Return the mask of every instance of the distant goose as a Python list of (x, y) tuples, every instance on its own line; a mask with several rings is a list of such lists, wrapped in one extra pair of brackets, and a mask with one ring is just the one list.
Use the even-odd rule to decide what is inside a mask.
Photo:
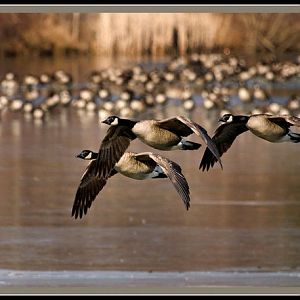
[(41, 107), (37, 107), (33, 109), (32, 114), (35, 120), (36, 119), (43, 119), (45, 116), (46, 110)]
[(88, 102), (87, 102), (86, 106), (86, 110), (89, 111), (95, 111), (97, 109), (97, 105), (94, 101), (90, 101)]
[(119, 114), (120, 116), (125, 118), (129, 118), (133, 117), (135, 112), (134, 111), (131, 107), (127, 106), (125, 107), (124, 107), (119, 110)]
[(10, 100), (9, 105), (9, 109), (12, 111), (20, 111), (22, 109), (24, 102), (23, 100), (19, 98), (15, 98), (15, 99)]
[(100, 88), (98, 92), (98, 96), (99, 96), (101, 100), (108, 100), (111, 96), (111, 92), (107, 89), (103, 87), (101, 88)]
[(130, 108), (135, 112), (141, 113), (142, 112), (146, 110), (146, 105), (144, 99), (140, 98), (142, 99), (133, 99), (130, 103)]
[(281, 108), (278, 115), (290, 115), (291, 113), (289, 109), (285, 107), (281, 107)]
[(238, 90), (238, 96), (242, 102), (246, 103), (247, 102), (251, 102), (253, 100), (252, 96), (250, 92), (247, 88), (242, 86)]
[(126, 102), (131, 101), (129, 100), (133, 99), (134, 95), (134, 91), (130, 89), (125, 89), (125, 90), (121, 92), (120, 97), (120, 99)]
[(220, 99), (218, 97), (215, 93), (209, 93), (207, 97), (204, 97), (203, 101), (203, 105), (205, 109), (210, 110), (214, 109), (218, 107), (220, 103)]
[(182, 92), (181, 98), (184, 100), (190, 99), (192, 97), (192, 93), (191, 89), (187, 86), (185, 86), (183, 91)]
[(299, 110), (300, 108), (300, 96), (295, 95), (291, 95), (289, 99), (288, 100), (287, 104), (287, 108), (293, 111)]
[(175, 74), (169, 71), (165, 72), (163, 75), (165, 80), (169, 83), (173, 82), (175, 79)]
[(145, 94), (145, 103), (147, 107), (151, 107), (155, 106), (155, 100), (152, 94), (147, 94), (149, 93)]
[(52, 81), (53, 80), (52, 76), (46, 73), (42, 73), (39, 78), (39, 83), (41, 86), (45, 86), (49, 85)]
[(145, 88), (146, 92), (150, 92), (154, 91), (155, 85), (156, 84), (152, 81), (148, 81), (145, 85)]
[(90, 90), (86, 88), (84, 88), (80, 90), (79, 94), (79, 98), (82, 99), (87, 102), (90, 101), (92, 101), (94, 97), (94, 95), (93, 91)]
[(23, 79), (23, 83), (25, 87), (25, 88), (30, 89), (37, 88), (38, 84), (39, 84), (39, 80), (38, 77), (34, 76), (35, 75), (27, 74), (29, 75), (25, 75)]
[(204, 76), (204, 78), (206, 82), (209, 82), (213, 81), (214, 77), (213, 73), (211, 72), (207, 72)]
[(108, 112), (112, 112), (113, 111), (115, 106), (114, 102), (109, 100), (110, 101), (107, 101), (102, 104), (102, 108), (108, 111)]
[(6, 107), (9, 103), (9, 100), (7, 96), (2, 95), (1, 97), (0, 95), (0, 104), (2, 108)]
[(45, 100), (42, 105), (43, 108), (48, 110), (52, 109), (56, 107), (60, 104), (60, 98), (59, 94), (55, 93), (51, 93)]
[(100, 84), (102, 80), (102, 77), (100, 72), (98, 71), (92, 71), (90, 75), (89, 76), (89, 81), (95, 84)]
[(25, 102), (23, 105), (23, 111), (26, 113), (31, 113), (33, 111), (34, 107), (34, 106), (32, 102)]
[(269, 71), (265, 74), (265, 78), (269, 81), (273, 81), (275, 79), (275, 75), (274, 72), (272, 72), (271, 70)]
[[(286, 142), (291, 142), (296, 143), (300, 142), (300, 134), (292, 132), (289, 128), (292, 126), (300, 127), (300, 119), (294, 116), (284, 115), (280, 116), (276, 115), (263, 114), (251, 115), (252, 116), (226, 114), (221, 117), (219, 121), (224, 123), (217, 128), (212, 140), (215, 142), (221, 156), (229, 149), (237, 136), (249, 130), (256, 136), (273, 143)], [(214, 165), (217, 160), (216, 159), (208, 148), (206, 148), (199, 168), (203, 170), (207, 170)]]
[(62, 70), (58, 70), (54, 72), (53, 77), (55, 81), (59, 84), (65, 85), (69, 85), (72, 84), (73, 80), (72, 75)]
[(155, 97), (155, 102), (158, 104), (162, 105), (167, 103), (168, 101), (168, 97), (162, 92), (158, 93)]
[(240, 81), (245, 82), (249, 80), (250, 78), (251, 80), (252, 74), (248, 71), (244, 71), (240, 72), (238, 76)]
[(0, 84), (1, 90), (5, 95), (9, 96), (13, 96), (18, 91), (19, 85), (19, 84), (14, 73), (10, 72), (9, 72), (5, 74), (5, 78), (2, 80)]
[(191, 98), (183, 100), (182, 104), (183, 108), (187, 111), (191, 111), (195, 108), (196, 104), (194, 100)]
[(83, 109), (85, 108), (87, 103), (84, 99), (78, 98), (71, 102), (73, 104), (71, 105), (79, 109)]
[(115, 109), (118, 111), (126, 107), (128, 107), (130, 102), (126, 100), (120, 98), (116, 100), (115, 105)]
[(270, 95), (258, 85), (255, 85), (254, 88), (253, 95), (255, 99), (262, 101), (270, 100)]
[(271, 114), (275, 114), (274, 115), (280, 114), (279, 113), (282, 107), (282, 105), (278, 103), (274, 102), (270, 103), (269, 104), (267, 107), (267, 111)]
[(69, 106), (67, 105), (71, 104), (72, 100), (72, 96), (71, 91), (70, 91), (66, 89), (59, 91), (59, 95), (60, 103), (64, 106)]
[(215, 144), (207, 133), (207, 132), (203, 127), (184, 116), (178, 116), (160, 120), (146, 120), (136, 121), (128, 119), (123, 119), (116, 116), (111, 116), (102, 122), (103, 123), (114, 126), (122, 126), (127, 128), (136, 137), (144, 143), (156, 149), (165, 151), (174, 150), (195, 150), (200, 148), (201, 144), (185, 140), (186, 137), (194, 133), (201, 137), (222, 167), (221, 161), (219, 156), (219, 152)]
[(86, 214), (98, 194), (103, 188), (109, 178), (118, 173), (130, 178), (138, 180), (142, 180), (156, 178), (169, 178), (183, 201), (187, 210), (189, 209), (190, 205), (189, 186), (184, 176), (181, 171), (181, 167), (174, 162), (160, 155), (150, 152), (138, 153), (128, 152), (124, 153), (120, 160), (116, 163), (107, 178), (103, 178), (96, 176), (96, 160), (99, 154), (88, 150), (84, 150), (76, 157), (87, 160), (91, 160), (82, 177), (76, 193), (72, 209), (72, 216), (81, 218)]

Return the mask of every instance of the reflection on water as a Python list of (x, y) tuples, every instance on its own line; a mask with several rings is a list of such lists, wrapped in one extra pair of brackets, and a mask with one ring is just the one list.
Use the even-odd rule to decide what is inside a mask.
[[(1, 122), (0, 175), (1, 194), (0, 209), (0, 254), (1, 268), (31, 270), (129, 270), (152, 271), (201, 271), (239, 269), (252, 269), (278, 271), (299, 269), (300, 259), (299, 249), (300, 245), (300, 196), (299, 148), (297, 144), (272, 144), (256, 138), (249, 133), (240, 136), (230, 150), (223, 158), (224, 171), (217, 166), (208, 172), (202, 173), (197, 169), (205, 147), (196, 152), (180, 151), (161, 153), (180, 164), (189, 183), (191, 191), (191, 208), (188, 212), (168, 180), (146, 181), (136, 181), (117, 175), (112, 178), (97, 198), (86, 216), (80, 220), (72, 219), (70, 215), (75, 192), (81, 176), (86, 166), (86, 162), (76, 159), (75, 155), (85, 148), (96, 150), (107, 129), (106, 125), (99, 125), (98, 114), (88, 114), (71, 109), (61, 109), (58, 113), (52, 114), (48, 122), (38, 124), (11, 113), (6, 113)], [(211, 134), (216, 124), (205, 119), (205, 114), (199, 107), (189, 117), (204, 125)], [(158, 113), (160, 118), (180, 113), (180, 108), (168, 107)], [(147, 146), (135, 140), (128, 149), (138, 152), (151, 150)]]
[[(127, 271), (222, 271), (230, 270), (255, 271), (300, 271), (300, 162), (299, 157), (300, 149), (298, 144), (272, 144), (254, 137), (249, 132), (240, 136), (223, 158), (224, 171), (217, 165), (208, 172), (200, 172), (198, 168), (205, 146), (200, 147), (199, 151), (177, 151), (160, 153), (180, 164), (190, 186), (191, 194), (191, 207), (188, 212), (168, 179), (151, 181), (137, 181), (118, 175), (111, 178), (96, 199), (87, 215), (82, 219), (71, 219), (71, 210), (76, 190), (87, 163), (74, 157), (83, 149), (98, 150), (99, 145), (106, 132), (107, 126), (99, 123), (99, 118), (96, 112), (59, 107), (50, 114), (45, 122), (8, 111), (1, 116), (0, 131), (0, 192), (0, 269), (59, 271), (75, 270), (88, 271), (122, 270)], [(201, 106), (189, 113), (179, 106), (170, 104), (164, 107), (155, 107), (142, 114), (139, 118), (164, 118), (181, 114), (186, 115), (202, 125), (212, 134), (217, 125), (219, 111), (205, 111)], [(86, 60), (82, 62), (59, 64), (45, 61), (40, 67), (46, 73), (62, 68), (74, 75), (75, 81), (85, 78), (91, 69), (105, 67), (112, 62)], [(136, 152), (147, 151), (159, 152), (135, 140), (128, 149)], [(6, 64), (2, 71), (20, 70), (22, 75), (22, 63), (14, 61), (12, 65)], [(30, 70), (34, 73), (40, 73), (38, 64), (33, 62)]]

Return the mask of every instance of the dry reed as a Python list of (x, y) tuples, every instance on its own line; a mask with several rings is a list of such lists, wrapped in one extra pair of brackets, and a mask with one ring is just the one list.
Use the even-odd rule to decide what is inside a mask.
[(260, 51), (275, 54), (281, 54), (289, 50), (298, 51), (300, 47), (300, 21), (299, 14), (251, 14), (191, 13), (114, 13), (84, 14), (75, 13), (71, 14), (0, 14), (0, 50), (2, 54), (46, 54), (53, 55), (59, 53), (86, 53), (112, 55), (120, 55), (139, 56), (147, 54), (153, 57), (162, 56), (168, 54), (177, 54), (182, 55), (196, 51), (211, 51), (227, 47), (236, 51), (252, 53)]

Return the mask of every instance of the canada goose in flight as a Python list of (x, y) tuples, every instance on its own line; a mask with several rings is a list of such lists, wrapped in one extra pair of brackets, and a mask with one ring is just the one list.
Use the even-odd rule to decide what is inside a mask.
[(144, 143), (156, 149), (165, 151), (172, 150), (195, 150), (199, 148), (201, 144), (185, 140), (184, 138), (194, 133), (202, 138), (216, 159), (220, 164), (222, 166), (218, 149), (204, 128), (198, 124), (183, 116), (178, 116), (161, 120), (147, 120), (135, 121), (128, 119), (123, 119), (116, 116), (111, 116), (101, 122), (103, 123), (118, 127), (125, 127), (136, 137)]
[[(256, 136), (273, 143), (284, 142), (291, 142), (296, 143), (300, 142), (300, 134), (292, 132), (289, 128), (292, 126), (300, 127), (300, 118), (288, 115), (281, 115), (259, 114), (247, 116), (243, 115), (239, 115), (225, 114), (218, 120), (223, 123), (216, 130), (213, 139), (218, 149), (221, 156), (230, 148), (236, 137), (246, 131), (250, 130)], [(216, 159), (208, 148), (206, 148), (199, 167), (202, 171), (207, 170), (214, 165), (217, 160)]]
[(109, 178), (118, 173), (133, 179), (140, 180), (155, 178), (169, 178), (172, 183), (179, 194), (185, 205), (187, 210), (189, 209), (190, 205), (189, 186), (184, 176), (181, 171), (181, 167), (174, 162), (160, 155), (150, 152), (138, 153), (128, 152), (124, 153), (120, 160), (116, 163), (107, 178), (102, 178), (95, 175), (96, 161), (98, 154), (90, 150), (84, 150), (76, 157), (86, 160), (90, 160), (89, 164), (81, 178), (81, 180), (75, 196), (72, 211), (72, 216), (82, 218), (84, 213), (85, 215), (98, 194), (103, 188)]

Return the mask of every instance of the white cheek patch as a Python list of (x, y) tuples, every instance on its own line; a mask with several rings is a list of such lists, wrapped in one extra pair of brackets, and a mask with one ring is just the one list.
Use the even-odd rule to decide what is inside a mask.
[(90, 160), (92, 157), (92, 153), (90, 152), (85, 158), (86, 160)]
[(113, 122), (112, 121), (111, 125), (118, 125), (118, 119), (116, 117)]
[(233, 117), (231, 116), (230, 116), (227, 121), (227, 123), (232, 122), (233, 121)]

